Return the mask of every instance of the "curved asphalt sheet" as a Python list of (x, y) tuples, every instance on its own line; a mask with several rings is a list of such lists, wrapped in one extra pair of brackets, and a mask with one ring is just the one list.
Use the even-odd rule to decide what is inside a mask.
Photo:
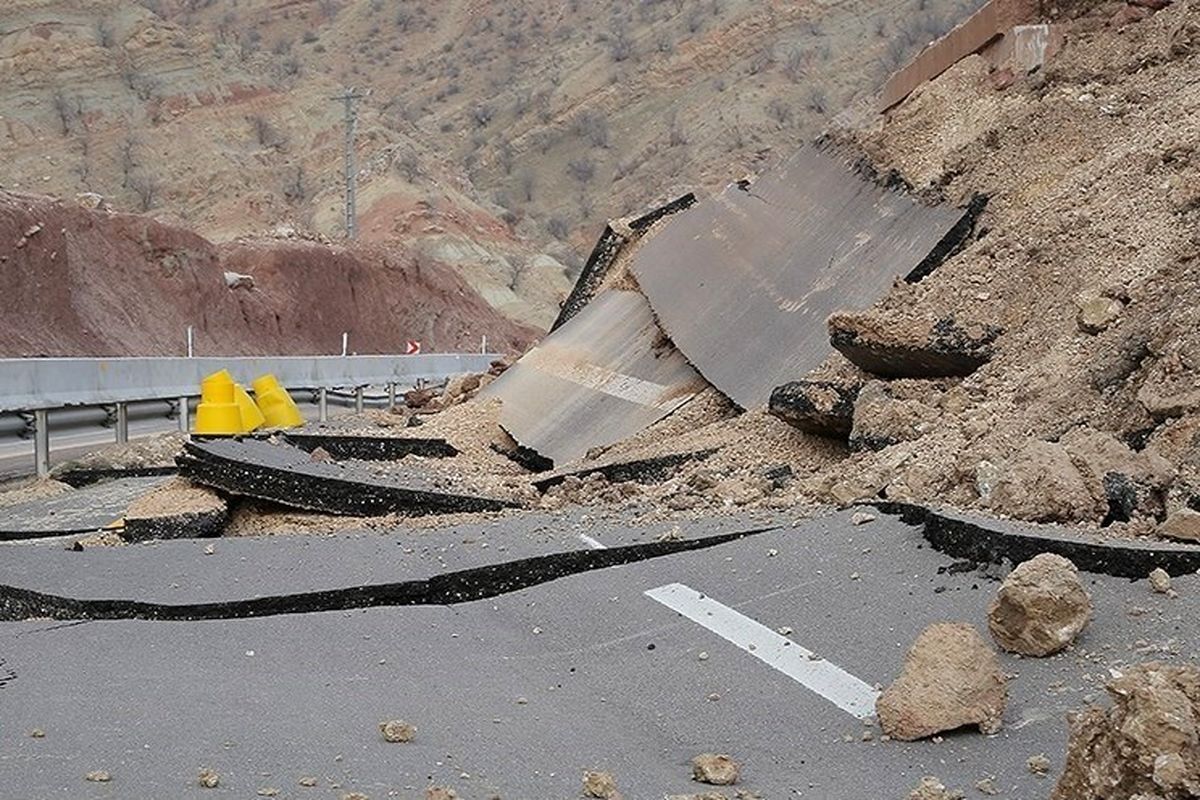
[[(435, 529), (353, 532), (327, 536), (300, 533), (270, 536), (158, 541), (123, 546), (69, 550), (59, 541), (0, 544), (0, 598), (9, 587), (78, 600), (124, 600), (172, 605), (224, 602), (425, 580), (438, 575), (556, 554), (595, 548), (600, 542), (609, 547), (652, 543), (676, 526), (668, 524), (632, 526), (622, 519), (578, 521), (578, 515), (525, 512), (496, 520)], [(700, 539), (737, 532), (739, 521), (717, 517), (697, 521), (679, 532), (688, 539)]]
[(596, 298), (487, 387), (482, 395), (502, 399), (501, 426), (520, 443), (560, 466), (583, 457), (590, 449), (624, 440), (677, 408), (707, 385), (660, 330), (644, 297), (639, 292), (608, 290)]
[(745, 408), (766, 404), (773, 388), (803, 375), (820, 364), (830, 352), (826, 318), (835, 310), (868, 307), (886, 293), (895, 279), (912, 273), (965, 214), (960, 208), (926, 206), (853, 173), (838, 157), (806, 147), (744, 189), (736, 185), (680, 214), (639, 249), (630, 266), (657, 319), (676, 346), (708, 381)]
[(73, 490), (62, 494), (0, 508), (0, 539), (48, 537), (96, 531), (121, 520), (131, 502), (167, 480), (164, 475), (115, 479)]
[[(448, 607), (406, 607), (215, 622), (3, 623), (0, 627), (0, 771), (7, 796), (39, 798), (245, 797), (272, 786), (283, 797), (335, 797), (354, 790), (372, 797), (420, 798), (429, 783), (452, 786), (463, 799), (560, 800), (579, 796), (582, 769), (609, 769), (628, 799), (704, 790), (689, 779), (688, 759), (703, 751), (728, 752), (744, 765), (741, 787), (767, 798), (901, 798), (926, 773), (974, 796), (974, 781), (992, 775), (1006, 797), (1046, 797), (1063, 760), (1067, 711), (1100, 697), (1111, 670), (1139, 661), (1196, 658), (1200, 632), (1195, 611), (1200, 579), (1177, 578), (1178, 598), (1152, 594), (1144, 581), (1085, 576), (1096, 605), (1095, 619), (1074, 649), (1050, 659), (1001, 658), (1012, 677), (1004, 730), (990, 738), (970, 730), (919, 743), (861, 741), (864, 723), (758, 658), (738, 635), (730, 642), (645, 594), (679, 583), (770, 629), (790, 627), (789, 639), (869, 684), (890, 682), (917, 631), (936, 620), (968, 620), (981, 627), (997, 576), (953, 562), (928, 548), (917, 530), (888, 517), (855, 528), (843, 514), (713, 548), (574, 576), (495, 598)], [(408, 745), (384, 743), (376, 725), (394, 717), (416, 724), (418, 737)], [(1043, 751), (1052, 759), (1051, 777), (1035, 778), (1025, 770), (1026, 758)], [(204, 766), (221, 774), (220, 790), (199, 789), (195, 775)], [(100, 768), (113, 774), (109, 784), (85, 783), (82, 775)], [(298, 788), (301, 776), (317, 777), (319, 789)]]

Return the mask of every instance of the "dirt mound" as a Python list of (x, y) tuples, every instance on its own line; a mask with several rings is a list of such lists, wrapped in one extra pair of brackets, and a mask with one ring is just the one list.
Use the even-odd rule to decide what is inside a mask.
[[(448, 267), (395, 248), (361, 246), (333, 248), (307, 241), (266, 240), (218, 246), (191, 232), (136, 215), (105, 213), (47, 198), (0, 193), (0, 270), (8, 279), (8, 290), (0, 300), (0, 352), (3, 356), (128, 355), (181, 354), (186, 326), (194, 325), (198, 352), (224, 355), (333, 353), (339, 349), (342, 331), (349, 331), (351, 351), (360, 353), (403, 352), (406, 339), (420, 339), (426, 351), (475, 350), (486, 333), (491, 348), (521, 351), (537, 333), (499, 315)], [(249, 276), (253, 286), (231, 289), (226, 280), (226, 271)]]

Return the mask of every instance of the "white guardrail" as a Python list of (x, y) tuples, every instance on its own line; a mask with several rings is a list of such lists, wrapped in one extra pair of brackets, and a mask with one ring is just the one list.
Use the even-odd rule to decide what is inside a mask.
[(128, 437), (127, 403), (160, 399), (180, 401), (180, 429), (188, 430), (187, 398), (198, 395), (202, 377), (222, 369), (230, 370), (236, 380), (248, 386), (254, 378), (272, 373), (285, 388), (318, 390), (321, 420), (327, 418), (326, 392), (331, 389), (355, 389), (357, 410), (362, 410), (364, 386), (387, 386), (390, 405), (394, 403), (396, 385), (413, 386), (423, 382), (437, 382), (454, 375), (486, 371), (498, 354), (451, 354), (276, 357), (161, 357), (0, 359), (0, 412), (34, 412), (35, 461), (39, 476), (49, 472), (49, 410), (62, 407), (112, 405), (116, 407), (116, 440), (123, 443)]

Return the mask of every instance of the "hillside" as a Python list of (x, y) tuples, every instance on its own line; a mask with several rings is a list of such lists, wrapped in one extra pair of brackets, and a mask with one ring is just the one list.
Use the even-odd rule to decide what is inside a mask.
[(684, 187), (713, 188), (739, 177), (821, 129), (833, 111), (878, 84), (891, 68), (974, 5), (970, 0), (822, 0), (812, 3), (688, 0), (606, 3), (464, 0), (434, 3), (391, 0), (18, 0), (7, 5), (0, 33), (0, 188), (65, 196), (94, 190), (125, 210), (146, 211), (219, 240), (264, 231), (284, 221), (334, 237), (342, 234), (343, 107), (330, 99), (351, 85), (364, 92), (355, 144), (360, 165), (360, 235), (367, 241), (403, 240), (412, 250), (451, 264), (495, 307), (529, 324), (546, 326), (575, 269), (606, 218), (624, 216)]
[[(0, 299), (0, 352), (3, 356), (126, 355), (178, 355), (185, 352), (185, 328), (193, 326), (197, 355), (336, 354), (347, 331), (351, 350), (362, 354), (403, 352), (406, 339), (419, 339), (427, 351), (475, 350), (485, 334), (492, 350), (519, 353), (538, 332), (502, 316), (481, 298), (449, 266), (395, 246), (360, 244), (347, 247), (294, 238), (258, 238), (217, 245), (190, 231), (131, 214), (115, 214), (40, 197), (0, 192), (0, 272), (16, 277)], [(228, 286), (226, 272), (244, 276)]]

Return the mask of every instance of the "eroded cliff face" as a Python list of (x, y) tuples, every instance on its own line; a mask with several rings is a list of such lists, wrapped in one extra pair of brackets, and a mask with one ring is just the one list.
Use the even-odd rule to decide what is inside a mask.
[[(359, 353), (403, 352), (406, 339), (420, 339), (427, 351), (475, 350), (485, 334), (492, 349), (520, 352), (538, 332), (505, 317), (482, 300), (449, 266), (395, 245), (334, 246), (298, 238), (262, 238), (217, 245), (190, 231), (137, 215), (92, 210), (48, 198), (0, 193), (0, 273), (7, 289), (0, 297), (0, 356), (182, 354), (186, 326), (194, 326), (197, 352), (204, 354), (306, 354), (339, 352), (342, 332), (349, 332), (351, 349)], [(239, 281), (227, 281), (227, 272), (250, 277)]]

